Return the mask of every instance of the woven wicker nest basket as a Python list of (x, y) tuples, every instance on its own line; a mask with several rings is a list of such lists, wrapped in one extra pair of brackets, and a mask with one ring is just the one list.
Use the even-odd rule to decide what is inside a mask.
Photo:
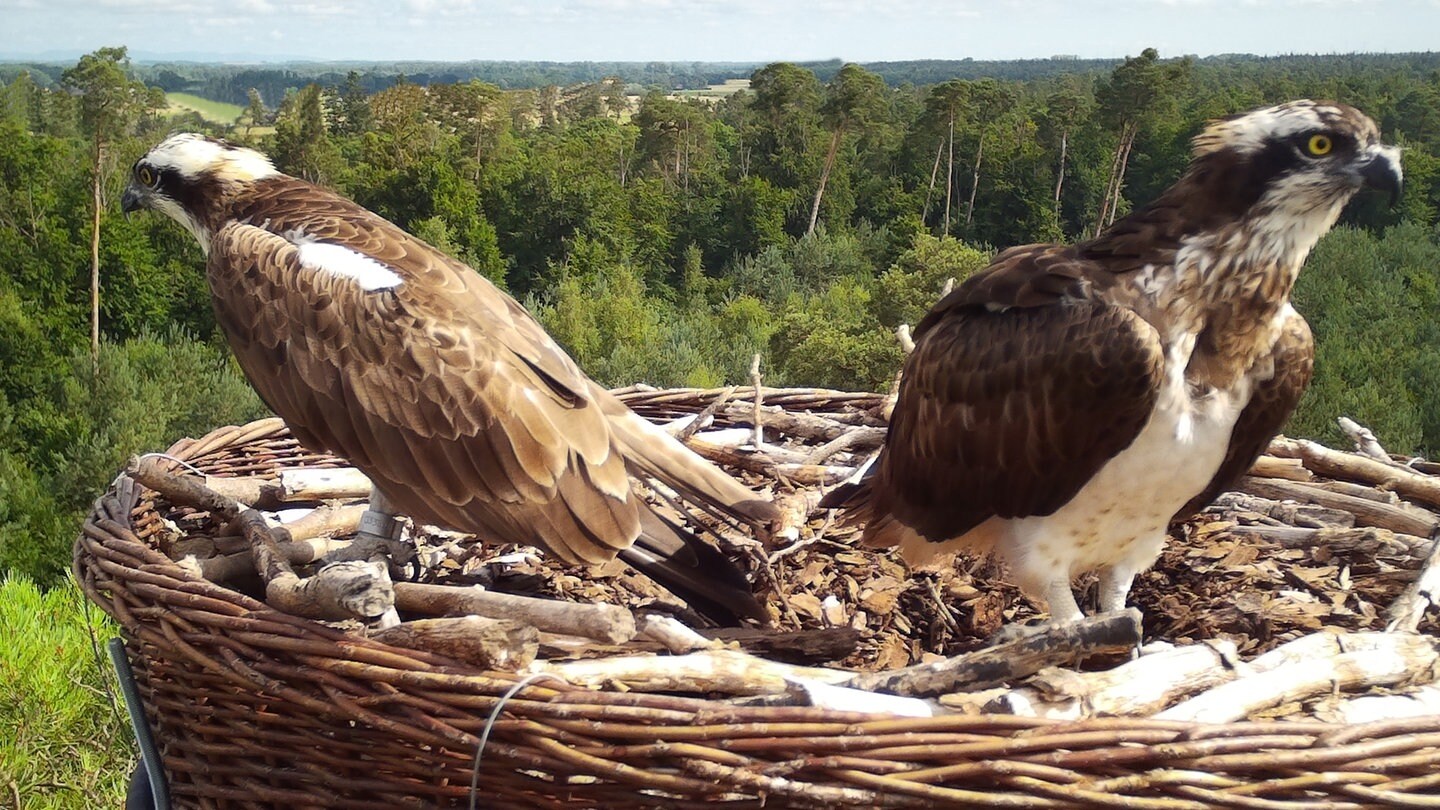
[[(1207, 724), (1127, 718), (1066, 722), (998, 715), (951, 715), (916, 719), (806, 707), (742, 706), (732, 701), (569, 686), (550, 678), (524, 683), (516, 675), (483, 671), (434, 654), (393, 647), (273, 610), (257, 600), (199, 578), (158, 551), (157, 538), (173, 508), (123, 474), (97, 502), (75, 547), (75, 571), (86, 594), (121, 625), (150, 726), (160, 746), (172, 806), (191, 808), (298, 808), (493, 807), (1124, 807), (1128, 808), (1440, 806), (1440, 716), (1357, 725), (1284, 721)], [(251, 476), (339, 463), (306, 453), (273, 418), (179, 442), (167, 452), (211, 476)], [(875, 396), (807, 393), (789, 404), (812, 411), (877, 404)], [(649, 416), (670, 417), (687, 410), (658, 394), (630, 402)]]

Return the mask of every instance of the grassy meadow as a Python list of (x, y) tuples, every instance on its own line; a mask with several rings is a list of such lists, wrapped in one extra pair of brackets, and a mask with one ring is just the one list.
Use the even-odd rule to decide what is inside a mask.
[(120, 807), (136, 754), (122, 704), (112, 701), (114, 678), (107, 658), (98, 658), (91, 635), (101, 646), (117, 629), (97, 607), (86, 609), (84, 597), (72, 580), (44, 590), (25, 577), (11, 574), (0, 581), (0, 705), (0, 806), (38, 810), (73, 810)]
[(192, 111), (201, 115), (206, 121), (221, 124), (231, 124), (236, 122), (245, 111), (238, 105), (208, 99), (186, 93), (170, 92), (165, 94), (172, 112)]

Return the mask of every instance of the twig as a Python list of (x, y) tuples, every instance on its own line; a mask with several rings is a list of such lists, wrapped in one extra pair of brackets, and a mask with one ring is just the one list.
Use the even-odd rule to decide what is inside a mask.
[(863, 449), (872, 449), (883, 444), (887, 433), (886, 429), (873, 427), (856, 427), (817, 448), (805, 457), (803, 463), (808, 464), (821, 464), (837, 453), (858, 448)]
[(531, 670), (554, 674), (575, 685), (596, 686), (619, 682), (629, 689), (650, 692), (718, 692), (735, 695), (777, 694), (787, 690), (786, 678), (800, 678), (831, 684), (842, 682), (853, 674), (847, 671), (789, 665), (771, 661), (734, 650), (706, 650), (679, 656), (627, 656), (533, 665)]
[(712, 422), (716, 413), (725, 405), (738, 388), (732, 385), (727, 387), (689, 422), (676, 432), (675, 437), (682, 442)]
[(1066, 664), (1096, 654), (1123, 652), (1137, 646), (1141, 637), (1140, 613), (1133, 609), (1089, 617), (1073, 623), (1044, 626), (1034, 635), (929, 664), (921, 664), (890, 671), (858, 674), (844, 684), (851, 687), (915, 696), (937, 695), (964, 689), (979, 689), (1032, 675), (1044, 668)]
[(673, 617), (654, 614), (644, 614), (637, 621), (639, 635), (645, 638), (659, 643), (672, 654), (690, 653), (699, 650), (724, 648), (723, 642), (703, 636)]
[(636, 629), (634, 617), (629, 611), (616, 605), (571, 603), (489, 592), (477, 586), (459, 587), (401, 582), (395, 584), (396, 607), (404, 611), (436, 616), (466, 614), (513, 619), (525, 622), (544, 632), (581, 636), (611, 644), (619, 644), (634, 638)]
[(1373, 459), (1388, 463), (1393, 463), (1389, 453), (1384, 450), (1371, 430), (1345, 416), (1337, 417), (1337, 422), (1342, 432), (1354, 442), (1358, 452)]
[(329, 619), (358, 618), (369, 620), (385, 614), (394, 606), (394, 596), (386, 567), (365, 563), (337, 563), (323, 568), (311, 577), (303, 579), (295, 574), (262, 514), (254, 509), (244, 508), (233, 499), (215, 492), (193, 477), (176, 475), (162, 469), (152, 460), (133, 459), (125, 472), (142, 484), (160, 493), (173, 502), (207, 510), (219, 517), (233, 519), (251, 545), (251, 553), (256, 570), (266, 584), (266, 602), (277, 609), (300, 616)]
[(1180, 697), (1214, 687), (1235, 678), (1238, 653), (1234, 642), (1219, 639), (1200, 643), (1175, 647), (1149, 654), (1106, 671), (1077, 673), (1066, 670), (1048, 670), (1040, 672), (1026, 685), (1001, 695), (985, 707), (986, 711), (1061, 719), (1080, 719), (1093, 716), (1147, 716), (1166, 707)]
[(1440, 543), (1435, 541), (1440, 532), (1431, 535), (1432, 546), (1417, 576), (1391, 604), (1386, 611), (1387, 631), (1416, 632), (1427, 609), (1433, 605), (1440, 604)]
[(750, 377), (753, 388), (752, 414), (753, 422), (753, 445), (757, 452), (763, 450), (764, 443), (761, 413), (763, 403), (762, 382), (762, 376), (760, 371), (761, 353), (754, 353), (750, 370)]
[(472, 615), (452, 618), (424, 619), (405, 623), (368, 635), (371, 639), (391, 645), (432, 652), (489, 669), (515, 671), (527, 666), (536, 658), (540, 634), (534, 626), (513, 620), (488, 618)]
[[(1260, 670), (1270, 662), (1261, 660), (1274, 657), (1283, 650), (1290, 661), (1221, 685), (1157, 714), (1156, 719), (1217, 723), (1232, 722), (1271, 707), (1341, 689), (1384, 686), (1434, 679), (1438, 657), (1434, 640), (1414, 635), (1377, 633), (1334, 634), (1323, 631), (1275, 649), (1251, 664)], [(1299, 643), (1303, 650), (1285, 649)]]

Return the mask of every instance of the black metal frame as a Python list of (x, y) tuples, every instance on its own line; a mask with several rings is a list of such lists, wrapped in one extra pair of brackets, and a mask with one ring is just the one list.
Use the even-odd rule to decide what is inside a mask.
[(116, 675), (140, 754), (140, 761), (132, 774), (126, 798), (125, 810), (170, 810), (168, 789), (158, 751), (145, 715), (123, 640), (114, 637), (106, 645)]

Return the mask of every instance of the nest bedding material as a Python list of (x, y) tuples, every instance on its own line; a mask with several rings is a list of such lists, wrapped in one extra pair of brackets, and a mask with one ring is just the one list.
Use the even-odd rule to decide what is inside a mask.
[[(1124, 806), (1131, 807), (1428, 805), (1440, 800), (1440, 717), (1426, 716), (1359, 726), (1308, 720), (1207, 724), (1119, 717), (1062, 723), (1036, 718), (960, 714), (904, 720), (811, 707), (743, 706), (724, 699), (576, 688), (544, 678), (519, 690), (491, 728), (480, 776), (485, 798), (516, 807), (683, 806)], [(169, 504), (123, 477), (99, 502), (76, 547), (76, 571), (86, 592), (124, 627), (179, 807), (317, 806), (330, 807), (466, 806), (471, 767), (488, 716), (517, 676), (479, 671), (431, 652), (387, 647), (351, 631), (278, 613), (243, 593), (196, 578), (166, 555), (223, 542), (226, 529), (206, 513)], [(698, 433), (698, 445), (753, 485), (771, 491), (795, 516), (792, 536), (769, 554), (739, 542), (730, 549), (770, 601), (781, 630), (853, 629), (839, 664), (858, 670), (892, 669), (974, 648), (1004, 623), (1027, 620), (1033, 611), (992, 564), (971, 560), (942, 574), (910, 575), (892, 554), (857, 547), (857, 531), (812, 513), (819, 483), (835, 483), (872, 453), (887, 401), (878, 395), (762, 390), (770, 414), (766, 456), (714, 444), (714, 428)], [(1137, 580), (1132, 600), (1146, 612), (1146, 636), (1175, 643), (1226, 640), (1248, 658), (1326, 627), (1381, 631), (1386, 609), (1414, 579), (1430, 547), (1419, 537), (1372, 524), (1409, 517), (1422, 527), (1429, 510), (1372, 486), (1370, 501), (1404, 510), (1400, 518), (1364, 516), (1322, 506), (1299, 510), (1258, 494), (1233, 495), (1176, 531), (1158, 565)], [(417, 530), (424, 579), (651, 609), (673, 601), (648, 580), (620, 565), (578, 570), (556, 565), (523, 548), (480, 546), (465, 536)], [(176, 444), (169, 452), (215, 477), (273, 476), (280, 469), (343, 465), (302, 451), (274, 419)], [(642, 414), (661, 422), (694, 417), (726, 392), (622, 390), (620, 392)], [(749, 427), (757, 412), (743, 388), (714, 411), (715, 428)], [(1269, 715), (1327, 717), (1323, 698), (1272, 708)], [(1289, 462), (1277, 465), (1286, 477), (1249, 480), (1245, 490), (1271, 492), (1264, 483), (1308, 478)]]

